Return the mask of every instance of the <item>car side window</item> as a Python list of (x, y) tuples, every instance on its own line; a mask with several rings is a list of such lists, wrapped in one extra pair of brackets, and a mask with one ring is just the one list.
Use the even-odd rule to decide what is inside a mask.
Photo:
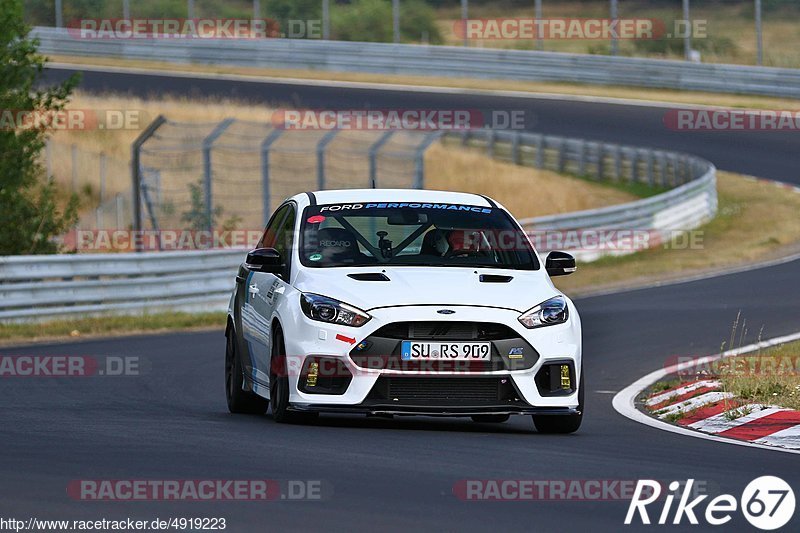
[(257, 248), (264, 248), (275, 247), (275, 237), (284, 218), (291, 206), (287, 204), (278, 209), (271, 218), (261, 238), (258, 243)]
[(287, 205), (288, 212), (277, 230), (275, 234), (275, 239), (273, 247), (279, 252), (284, 260), (285, 265), (283, 275), (283, 279), (289, 281), (291, 262), (291, 252), (293, 248), (295, 234), (294, 229), (296, 218), (296, 213), (293, 205)]

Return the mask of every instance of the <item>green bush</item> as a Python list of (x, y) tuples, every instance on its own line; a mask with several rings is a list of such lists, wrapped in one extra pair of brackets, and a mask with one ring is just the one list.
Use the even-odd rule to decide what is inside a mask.
[[(346, 41), (389, 42), (393, 40), (392, 4), (390, 0), (355, 0), (349, 4), (337, 4), (331, 7), (331, 26), (332, 38)], [(401, 40), (407, 42), (417, 42), (422, 40), (423, 35), (427, 35), (428, 41), (433, 44), (441, 43), (442, 39), (435, 22), (435, 14), (432, 8), (420, 0), (401, 0), (400, 25)]]
[[(78, 199), (74, 194), (64, 197), (46, 175), (39, 161), (49, 131), (43, 128), (20, 128), (0, 128), (0, 255), (52, 253), (58, 250), (53, 238), (66, 232), (74, 223), (77, 217)], [(37, 89), (46, 59), (37, 53), (37, 42), (28, 38), (30, 28), (23, 23), (23, 9), (21, 0), (0, 0), (0, 109), (15, 113), (20, 111), (41, 112), (63, 110), (77, 81), (75, 76), (63, 84)]]

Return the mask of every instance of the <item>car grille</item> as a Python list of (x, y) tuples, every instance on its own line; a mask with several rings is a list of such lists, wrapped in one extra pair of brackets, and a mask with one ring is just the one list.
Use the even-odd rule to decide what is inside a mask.
[(377, 380), (366, 400), (384, 400), (388, 403), (399, 405), (452, 405), (467, 406), (494, 405), (519, 402), (518, 396), (509, 378), (485, 377), (389, 377), (383, 376)]
[(517, 336), (515, 332), (506, 326), (494, 323), (465, 322), (447, 321), (424, 321), (422, 322), (401, 322), (390, 324), (376, 331), (373, 335), (382, 337), (406, 340), (489, 340), (513, 338)]
[[(507, 326), (497, 323), (446, 321), (422, 321), (418, 322), (398, 322), (384, 326), (359, 343), (351, 350), (350, 355), (354, 363), (361, 368), (378, 370), (449, 372), (458, 372), (471, 373), (507, 370), (518, 370), (532, 368), (539, 356), (535, 349), (524, 340), (513, 330)], [(491, 359), (487, 361), (417, 360), (402, 361), (401, 356), (401, 345), (403, 340), (422, 341), (488, 341), (492, 343), (492, 352)], [(523, 352), (521, 357), (510, 357), (512, 352)]]

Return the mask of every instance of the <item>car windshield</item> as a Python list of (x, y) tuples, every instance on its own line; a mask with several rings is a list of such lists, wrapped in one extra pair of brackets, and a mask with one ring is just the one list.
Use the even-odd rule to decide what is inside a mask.
[(503, 209), (457, 204), (431, 203), (350, 203), (309, 206), (304, 210), (301, 226), (300, 260), (307, 267), (367, 266), (443, 266), (488, 267), (527, 270), (537, 270), (539, 266), (529, 241)]

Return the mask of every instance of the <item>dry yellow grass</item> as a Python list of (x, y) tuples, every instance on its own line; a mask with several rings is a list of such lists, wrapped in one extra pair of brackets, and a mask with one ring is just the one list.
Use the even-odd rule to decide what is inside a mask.
[(517, 91), (535, 94), (554, 94), (608, 98), (614, 98), (684, 104), (709, 105), (739, 108), (800, 110), (800, 101), (782, 98), (655, 89), (614, 86), (595, 86), (578, 84), (461, 78), (406, 76), (379, 74), (334, 72), (294, 69), (261, 69), (242, 67), (223, 67), (195, 64), (187, 65), (150, 61), (134, 61), (100, 58), (92, 58), (61, 56), (50, 56), (53, 61), (75, 64), (96, 65), (169, 71), (252, 76), (260, 77), (359, 82), (368, 83), (460, 88), (491, 91)]
[(762, 352), (727, 358), (720, 365), (722, 388), (747, 402), (768, 405), (776, 405), (793, 409), (800, 409), (800, 378), (798, 362), (800, 355), (800, 342), (795, 342), (768, 349)]
[(549, 171), (520, 166), (492, 159), (476, 151), (454, 146), (435, 145), (426, 154), (426, 188), (468, 192), (488, 195), (500, 202), (518, 218), (523, 218), (581, 210), (633, 201), (637, 197), (627, 192)]
[(675, 249), (668, 247), (657, 248), (625, 257), (607, 258), (581, 266), (575, 275), (553, 279), (559, 287), (572, 294), (619, 286), (631, 287), (651, 281), (677, 278), (705, 271), (724, 268), (777, 257), (795, 249), (800, 241), (800, 194), (791, 192), (770, 183), (758, 182), (727, 172), (718, 172), (719, 212), (715, 219), (698, 230), (701, 240), (699, 249)]

